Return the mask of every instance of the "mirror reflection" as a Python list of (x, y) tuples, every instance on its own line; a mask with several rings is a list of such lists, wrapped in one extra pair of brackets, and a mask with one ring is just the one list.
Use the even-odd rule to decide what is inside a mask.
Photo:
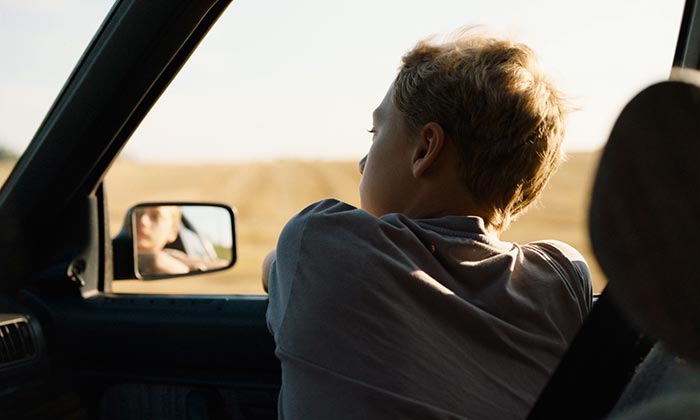
[(198, 205), (144, 205), (135, 207), (132, 213), (133, 236), (136, 258), (136, 273), (144, 278), (158, 276), (210, 271), (230, 266), (234, 261), (232, 230), (232, 216), (228, 209), (222, 207)]

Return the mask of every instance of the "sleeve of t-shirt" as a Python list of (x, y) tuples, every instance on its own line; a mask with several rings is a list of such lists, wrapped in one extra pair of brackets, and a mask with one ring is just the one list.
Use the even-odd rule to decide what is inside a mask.
[(590, 271), (584, 257), (573, 247), (561, 241), (548, 240), (533, 243), (543, 249), (566, 271), (565, 281), (572, 296), (580, 304), (583, 317), (590, 311), (592, 305), (592, 283)]
[[(300, 264), (299, 257), (301, 249), (308, 235), (307, 225), (311, 219), (328, 214), (337, 214), (343, 212), (363, 212), (348, 204), (332, 199), (326, 199), (313, 204), (303, 210), (289, 221), (281, 232), (277, 246), (275, 262), (271, 265), (268, 287), (269, 302), (267, 312), (267, 326), (275, 338), (287, 312), (287, 306), (294, 287), (294, 280)], [(371, 217), (367, 213), (366, 217)], [(348, 217), (348, 222), (352, 219)]]

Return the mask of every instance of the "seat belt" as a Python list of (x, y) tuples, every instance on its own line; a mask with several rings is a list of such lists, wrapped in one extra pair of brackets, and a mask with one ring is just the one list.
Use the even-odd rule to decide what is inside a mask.
[(610, 292), (606, 288), (600, 296), (541, 394), (529, 415), (527, 420), (558, 419), (592, 419), (603, 418), (612, 410), (634, 373), (636, 368), (645, 357), (655, 342), (644, 335), (624, 317), (609, 296)]

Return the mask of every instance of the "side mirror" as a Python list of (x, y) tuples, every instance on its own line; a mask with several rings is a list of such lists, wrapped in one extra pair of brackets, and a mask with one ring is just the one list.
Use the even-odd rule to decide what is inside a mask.
[(128, 211), (122, 230), (113, 240), (113, 263), (115, 280), (136, 278), (146, 280), (161, 279), (223, 270), (231, 267), (236, 263), (235, 218), (233, 210), (225, 205), (205, 203), (158, 202), (138, 204)]

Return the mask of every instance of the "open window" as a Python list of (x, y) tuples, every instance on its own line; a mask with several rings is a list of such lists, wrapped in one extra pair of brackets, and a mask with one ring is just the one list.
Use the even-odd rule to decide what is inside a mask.
[(532, 46), (555, 82), (568, 96), (573, 108), (565, 146), (570, 156), (544, 194), (542, 202), (513, 224), (502, 238), (520, 243), (549, 238), (564, 240), (580, 250), (589, 261), (597, 292), (605, 286), (605, 279), (592, 254), (586, 231), (587, 202), (599, 151), (621, 106), (641, 87), (669, 76), (683, 7), (681, 0), (633, 7), (623, 1), (568, 4), (483, 4), (477, 14), (472, 5), (446, 1), (427, 15), (422, 4), (403, 4), (399, 20), (394, 7), (360, 2), (349, 6), (303, 3), (272, 8), (259, 4), (232, 3), (143, 121), (106, 177), (111, 236), (118, 234), (129, 206), (142, 202), (165, 201), (214, 201), (236, 208), (238, 259), (232, 269), (205, 276), (152, 281), (134, 280), (115, 282), (111, 289), (118, 293), (261, 294), (260, 269), (264, 257), (276, 244), (277, 237), (288, 218), (312, 202), (331, 196), (358, 206), (359, 174), (355, 165), (368, 148), (370, 115), (392, 80), (401, 56), (419, 38), (451, 31), (474, 22), (495, 33), (514, 37)]

